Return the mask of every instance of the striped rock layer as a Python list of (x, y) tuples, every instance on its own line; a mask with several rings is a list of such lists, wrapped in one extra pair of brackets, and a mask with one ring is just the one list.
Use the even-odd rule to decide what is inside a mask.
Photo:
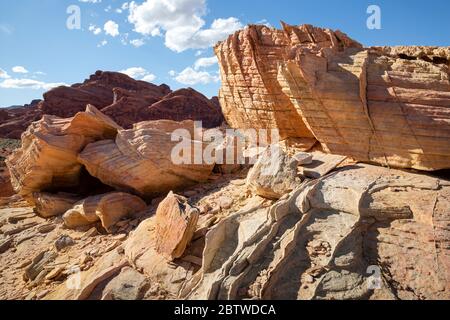
[(364, 48), (341, 32), (318, 28), (308, 25), (296, 27), (283, 24), (283, 30), (252, 25), (232, 35), (225, 41), (218, 44), (215, 49), (219, 60), (222, 80), (220, 99), (226, 119), (235, 128), (279, 128), (281, 138), (291, 137), (316, 138), (326, 152), (349, 156), (361, 161), (372, 162), (393, 167), (432, 170), (450, 168), (450, 87), (449, 74), (450, 48), (428, 47), (382, 47)]

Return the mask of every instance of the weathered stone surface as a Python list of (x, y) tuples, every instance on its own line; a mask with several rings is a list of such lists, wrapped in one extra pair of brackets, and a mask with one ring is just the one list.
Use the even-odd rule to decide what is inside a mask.
[(171, 192), (159, 205), (156, 214), (156, 220), (155, 218), (156, 227), (155, 231), (156, 237), (155, 247), (156, 251), (170, 260), (173, 260), (182, 256), (187, 246), (191, 240), (195, 230), (199, 216), (199, 210), (190, 206), (186, 199)]
[(302, 165), (299, 170), (303, 176), (310, 178), (316, 179), (324, 176), (333, 170), (347, 158), (343, 156), (331, 154), (327, 154), (322, 152), (312, 152), (311, 155), (312, 156), (311, 163)]
[(55, 252), (51, 251), (46, 251), (38, 254), (32, 261), (31, 265), (30, 265), (25, 269), (24, 278), (25, 280), (29, 280), (31, 281), (35, 280), (38, 275), (42, 272), (43, 272), (46, 265), (55, 259), (57, 255)]
[(149, 288), (149, 284), (145, 276), (140, 273), (129, 267), (125, 267), (121, 270), (120, 274), (113, 278), (106, 286), (103, 292), (102, 300), (140, 300), (143, 298), (146, 291)]
[(55, 247), (56, 251), (60, 251), (66, 248), (75, 244), (75, 241), (69, 236), (65, 235), (61, 235), (55, 242)]
[(293, 158), (298, 161), (298, 165), (308, 165), (312, 163), (313, 161), (313, 155), (309, 153), (301, 152), (297, 153), (296, 153)]
[[(269, 208), (259, 204), (228, 217), (215, 226), (206, 236), (202, 267), (199, 277), (194, 277), (189, 285), (185, 286), (183, 297), (193, 299), (233, 299), (252, 298), (275, 299), (449, 299), (449, 283), (446, 278), (450, 267), (449, 235), (446, 227), (450, 218), (449, 213), (450, 182), (431, 177), (366, 165), (344, 167), (318, 180), (305, 182), (294, 191), (289, 198), (279, 201)], [(371, 276), (375, 268), (381, 277), (375, 279), (376, 288)]]
[[(211, 173), (214, 165), (210, 164), (176, 164), (172, 158), (172, 153), (178, 154), (175, 148), (180, 142), (172, 141), (171, 133), (177, 129), (184, 129), (191, 134), (192, 139), (194, 139), (194, 123), (189, 120), (181, 122), (166, 120), (140, 122), (132, 129), (119, 131), (115, 141), (111, 140), (105, 140), (90, 144), (81, 152), (78, 158), (81, 163), (85, 165), (90, 174), (98, 178), (105, 184), (116, 188), (116, 189), (134, 193), (146, 198), (182, 188), (206, 180)], [(195, 149), (202, 153), (206, 145), (199, 140), (185, 139), (186, 144), (191, 146), (190, 158), (193, 163)]]
[(115, 251), (112, 251), (105, 255), (90, 269), (84, 272), (75, 272), (68, 277), (67, 281), (60, 285), (54, 290), (44, 297), (45, 300), (85, 300), (89, 298), (97, 286), (102, 282), (118, 274), (122, 268), (128, 265), (128, 263), (126, 259)]
[(282, 139), (289, 137), (305, 137), (314, 138), (290, 100), (283, 92), (277, 79), (278, 63), (289, 56), (291, 38), (298, 43), (308, 40), (308, 29), (324, 42), (324, 46), (331, 43), (330, 38), (332, 33), (328, 34), (318, 28), (304, 27), (301, 39), (296, 38), (294, 31), (287, 35), (284, 31), (269, 28), (265, 26), (256, 26), (252, 25), (232, 35), (226, 40), (215, 47), (215, 51), (219, 61), (222, 82), (219, 97), (224, 115), (228, 123), (235, 128), (247, 128), (264, 129), (278, 128)]
[(326, 152), (349, 156), (361, 161), (373, 162), (392, 167), (438, 170), (450, 167), (450, 128), (449, 119), (450, 91), (449, 63), (450, 49), (434, 47), (387, 47), (365, 48), (341, 33), (305, 25), (296, 27), (283, 24), (283, 30), (270, 29), (264, 26), (251, 26), (234, 34), (215, 48), (221, 67), (222, 87), (219, 95), (226, 119), (234, 127), (258, 127), (279, 128), (282, 137), (306, 137), (312, 135), (319, 141)]
[(11, 182), (16, 192), (31, 202), (33, 201), (32, 193), (49, 189), (73, 187), (78, 185), (81, 166), (77, 159), (78, 153), (89, 143), (97, 140), (113, 138), (120, 127), (92, 106), (88, 106), (85, 112), (80, 112), (72, 118), (63, 119), (52, 116), (44, 116), (39, 122), (34, 122), (22, 136), (22, 147), (14, 152), (6, 161), (8, 167), (11, 174)]
[(138, 197), (126, 193), (118, 192), (113, 192), (111, 193), (89, 197), (75, 204), (73, 208), (64, 213), (63, 219), (67, 227), (74, 228), (91, 224), (99, 220), (101, 221), (103, 227), (108, 231), (112, 226), (123, 218), (140, 212), (146, 209), (146, 203)]
[(290, 192), (296, 188), (301, 182), (301, 178), (298, 174), (297, 170), (298, 162), (296, 159), (289, 157), (279, 146), (271, 146), (266, 149), (259, 157), (257, 162), (249, 172), (247, 178), (247, 185), (259, 195), (271, 199), (279, 199), (285, 194)]
[(33, 202), (35, 206), (36, 213), (42, 217), (47, 218), (55, 216), (61, 215), (71, 208), (72, 208), (75, 203), (82, 199), (78, 196), (73, 194), (61, 193), (54, 194), (42, 192), (33, 192)]

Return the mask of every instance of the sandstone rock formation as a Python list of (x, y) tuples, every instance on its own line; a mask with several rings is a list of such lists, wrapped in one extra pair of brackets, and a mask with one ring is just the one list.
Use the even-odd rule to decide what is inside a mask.
[(59, 193), (55, 194), (43, 192), (35, 192), (32, 194), (33, 198), (32, 203), (34, 203), (36, 213), (42, 217), (47, 218), (64, 214), (67, 211), (74, 206), (74, 204), (81, 200), (80, 196), (73, 194), (63, 193)]
[[(450, 183), (444, 180), (366, 165), (344, 167), (336, 172), (321, 179), (303, 183), (287, 198), (270, 207), (256, 205), (252, 208), (239, 211), (221, 221), (207, 234), (202, 266), (202, 271), (185, 286), (185, 298), (196, 299), (237, 299), (248, 298), (283, 299), (448, 299), (449, 285), (447, 278), (449, 270), (450, 253), (447, 247), (448, 235), (446, 229), (449, 219), (449, 209)], [(374, 279), (371, 270), (376, 270), (378, 277)]]
[(62, 216), (67, 227), (72, 228), (89, 225), (99, 220), (100, 220), (102, 225), (106, 230), (110, 230), (110, 228), (122, 219), (134, 214), (144, 211), (147, 207), (144, 201), (138, 197), (126, 193), (116, 192), (89, 197), (77, 203)]
[[(134, 193), (143, 197), (147, 198), (194, 184), (206, 180), (212, 171), (214, 164), (177, 164), (172, 158), (172, 153), (179, 154), (176, 147), (180, 142), (172, 141), (171, 133), (177, 129), (185, 129), (190, 135), (194, 139), (194, 123), (189, 120), (180, 123), (168, 120), (142, 122), (135, 125), (133, 129), (119, 131), (115, 140), (104, 140), (90, 144), (80, 153), (78, 159), (86, 168), (91, 175), (98, 178), (105, 184), (124, 191)], [(205, 147), (203, 141), (186, 139), (184, 142), (191, 147), (191, 154), (188, 155), (193, 163), (195, 150), (200, 150), (201, 154)]]
[(257, 195), (271, 199), (279, 199), (285, 194), (289, 193), (301, 183), (301, 177), (298, 176), (298, 161), (288, 156), (281, 148), (273, 147), (268, 147), (250, 171), (247, 179), (247, 183), (250, 188), (255, 190)]
[(22, 146), (5, 161), (11, 174), (11, 181), (15, 191), (32, 202), (33, 198), (33, 192), (78, 186), (81, 166), (77, 159), (78, 153), (89, 143), (98, 140), (113, 138), (120, 127), (92, 106), (88, 106), (85, 112), (77, 113), (73, 118), (63, 119), (53, 116), (45, 116), (39, 121), (32, 124), (22, 136)]
[(112, 104), (115, 98), (113, 91), (114, 88), (120, 88), (144, 96), (151, 96), (155, 99), (160, 99), (170, 92), (170, 88), (165, 85), (158, 86), (144, 81), (137, 81), (124, 74), (113, 72), (106, 72), (98, 71), (82, 83), (76, 84), (69, 87), (64, 86), (52, 89), (44, 94), (44, 100), (38, 105), (43, 114), (49, 114), (61, 117), (69, 117), (75, 113), (82, 111), (87, 104), (93, 104), (100, 110)]
[(156, 251), (170, 260), (173, 260), (182, 256), (196, 229), (197, 222), (199, 217), (199, 213), (198, 209), (191, 207), (185, 198), (181, 197), (170, 192), (168, 196), (161, 202), (156, 212), (155, 225), (156, 223), (155, 236), (156, 241), (155, 246)]
[(37, 121), (44, 115), (53, 115), (64, 118), (68, 118), (85, 109), (87, 104), (91, 104), (113, 119), (117, 123), (125, 128), (131, 128), (133, 124), (143, 121), (165, 119), (180, 121), (189, 119), (203, 121), (203, 126), (209, 128), (219, 126), (224, 120), (222, 113), (216, 99), (210, 100), (192, 88), (178, 90), (174, 92), (165, 84), (159, 86), (143, 81), (137, 81), (124, 74), (114, 72), (98, 71), (82, 83), (76, 84), (69, 87), (63, 86), (52, 89), (44, 94), (44, 101), (37, 100), (26, 106), (1, 109), (0, 120), (0, 137), (13, 138), (19, 139), (21, 134), (33, 121)]
[(450, 48), (425, 47), (365, 48), (342, 33), (306, 25), (296, 27), (283, 24), (283, 30), (277, 30), (262, 26), (250, 26), (234, 34), (214, 48), (219, 59), (222, 81), (220, 97), (226, 119), (233, 127), (278, 128), (282, 137), (315, 137), (327, 152), (349, 156), (361, 161), (373, 162), (392, 167), (438, 170), (450, 167), (449, 122), (450, 85), (449, 74)]

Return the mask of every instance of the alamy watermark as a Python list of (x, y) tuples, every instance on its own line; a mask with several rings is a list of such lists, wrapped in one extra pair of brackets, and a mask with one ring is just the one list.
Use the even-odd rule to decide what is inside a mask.
[(381, 269), (379, 266), (375, 265), (370, 265), (369, 267), (368, 265), (366, 272), (371, 275), (369, 276), (367, 280), (367, 286), (369, 290), (378, 290), (382, 289), (382, 274)]
[(258, 159), (257, 155), (262, 152), (256, 152), (257, 154), (253, 156), (244, 154), (244, 150), (261, 149), (266, 148), (270, 148), (270, 160), (277, 161), (280, 150), (279, 142), (280, 138), (278, 129), (229, 129), (221, 130), (216, 128), (212, 129), (204, 130), (201, 121), (195, 121), (193, 130), (182, 128), (177, 129), (171, 133), (171, 141), (176, 143), (171, 152), (171, 160), (174, 165), (199, 165), (204, 164), (209, 165), (220, 164), (248, 164), (252, 165), (256, 163)]
[(81, 29), (81, 10), (79, 6), (75, 5), (71, 5), (67, 7), (66, 12), (69, 15), (66, 21), (66, 27), (70, 30), (77, 30)]
[(366, 24), (368, 29), (371, 30), (380, 30), (381, 28), (381, 10), (380, 6), (376, 5), (369, 5), (367, 9), (367, 14), (371, 15), (367, 18)]

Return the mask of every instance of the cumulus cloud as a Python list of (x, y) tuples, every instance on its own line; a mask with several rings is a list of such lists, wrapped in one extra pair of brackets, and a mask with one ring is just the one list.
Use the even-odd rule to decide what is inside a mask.
[(120, 34), (119, 31), (119, 25), (115, 22), (111, 20), (108, 20), (104, 25), (104, 30), (106, 34), (111, 36), (114, 37), (118, 36)]
[(237, 18), (231, 17), (224, 19), (215, 19), (209, 28), (205, 28), (205, 21), (201, 18), (207, 14), (206, 0), (147, 0), (139, 5), (133, 1), (129, 5), (129, 12), (128, 21), (134, 25), (134, 30), (140, 34), (154, 36), (165, 35), (165, 45), (170, 49), (177, 52), (181, 52), (190, 49), (204, 49), (212, 46), (217, 42), (224, 39), (231, 33), (243, 27)]
[(0, 68), (0, 79), (9, 79), (10, 77), (6, 71)]
[(42, 89), (45, 90), (49, 90), (55, 87), (66, 85), (65, 83), (48, 83), (31, 79), (7, 79), (1, 82), (0, 81), (0, 86), (1, 88), (12, 89), (33, 89), (38, 90)]
[(119, 71), (119, 72), (127, 75), (137, 80), (141, 80), (145, 81), (150, 82), (154, 81), (157, 77), (144, 68), (142, 67), (130, 67), (130, 68)]
[(20, 73), (24, 74), (28, 73), (28, 70), (26, 69), (22, 66), (16, 66), (12, 68), (12, 71), (15, 73)]
[(132, 45), (135, 47), (138, 47), (136, 48), (143, 46), (145, 43), (146, 42), (142, 39), (133, 39), (135, 40), (131, 40), (130, 43)]
[(88, 29), (90, 31), (95, 35), (99, 35), (102, 31), (101, 28), (100, 28), (95, 25), (91, 24)]
[(218, 63), (218, 61), (217, 57), (213, 56), (214, 57), (209, 57), (201, 58), (197, 59), (195, 63), (194, 64), (194, 68), (195, 70), (199, 70), (201, 68), (205, 68), (209, 67)]
[(103, 40), (96, 46), (98, 47), (102, 47), (106, 45), (107, 45), (108, 41), (107, 40)]
[(169, 75), (173, 76), (176, 81), (182, 84), (186, 85), (207, 84), (220, 81), (219, 76), (210, 73), (205, 71), (197, 71), (190, 67), (188, 67), (181, 72), (177, 74), (176, 72), (169, 72)]
[(153, 74), (149, 74), (145, 76), (140, 80), (142, 80), (148, 82), (153, 82), (156, 78), (157, 77)]

